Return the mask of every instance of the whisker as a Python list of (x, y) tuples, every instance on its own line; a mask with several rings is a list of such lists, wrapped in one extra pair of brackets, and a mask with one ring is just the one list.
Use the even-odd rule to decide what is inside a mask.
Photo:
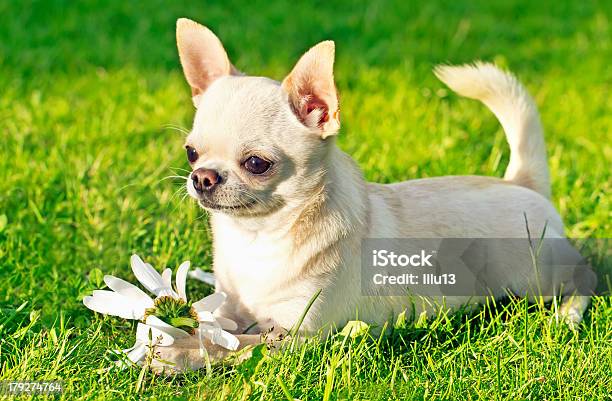
[(193, 221), (197, 221), (202, 219), (206, 217), (207, 215), (206, 211), (204, 211)]
[[(171, 198), (171, 200), (173, 200), (179, 195), (183, 195), (187, 194), (187, 192), (184, 187), (180, 186), (176, 191), (175, 190)], [(181, 200), (184, 199), (183, 197)]]
[(173, 170), (183, 171), (189, 173), (191, 173), (191, 170), (186, 169), (178, 167), (170, 167), (170, 171), (171, 170), (175, 171)]
[(251, 199), (252, 199), (257, 203), (263, 205), (265, 205), (265, 202), (259, 197), (257, 195), (242, 189), (238, 188), (239, 189), (235, 189), (241, 194), (243, 194), (247, 196)]
[(165, 177), (164, 177), (159, 180), (160, 182), (165, 180), (172, 179), (181, 179), (186, 181), (190, 178), (187, 176), (174, 175), (170, 175)]
[(189, 130), (185, 128), (175, 124), (166, 124), (162, 126), (165, 129), (170, 129), (176, 131), (177, 131), (186, 135), (187, 135), (191, 132)]

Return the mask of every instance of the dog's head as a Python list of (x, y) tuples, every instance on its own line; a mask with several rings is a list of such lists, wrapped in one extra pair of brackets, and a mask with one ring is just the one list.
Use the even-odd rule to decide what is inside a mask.
[(328, 41), (319, 43), (304, 54), (282, 83), (267, 78), (242, 75), (231, 63), (219, 39), (206, 27), (187, 19), (179, 19), (177, 23), (177, 41), (181, 63), (197, 109), (192, 130), (185, 143), (187, 155), (192, 171), (187, 182), (188, 193), (206, 209), (235, 216), (263, 216), (288, 206), (295, 206), (309, 198), (321, 185), (324, 178), (327, 153), (340, 126), (337, 94), (333, 80), (334, 42)]

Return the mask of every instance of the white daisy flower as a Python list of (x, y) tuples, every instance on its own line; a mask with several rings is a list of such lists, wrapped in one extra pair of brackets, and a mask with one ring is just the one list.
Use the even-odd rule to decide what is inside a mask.
[(238, 338), (225, 330), (237, 330), (237, 324), (230, 319), (213, 316), (214, 311), (226, 301), (226, 295), (220, 292), (212, 294), (192, 304), (187, 299), (185, 288), (190, 261), (182, 262), (177, 271), (174, 290), (171, 283), (172, 269), (166, 268), (161, 275), (149, 264), (136, 255), (131, 256), (131, 266), (134, 274), (140, 283), (156, 297), (152, 298), (139, 288), (124, 280), (108, 275), (104, 276), (104, 281), (111, 291), (103, 290), (95, 290), (92, 296), (88, 296), (83, 299), (84, 305), (95, 312), (124, 318), (144, 321), (138, 324), (135, 343), (133, 347), (123, 351), (131, 361), (137, 363), (143, 359), (150, 341), (149, 332), (156, 346), (170, 346), (177, 339), (191, 335), (207, 338), (213, 343), (230, 350), (236, 350), (239, 344)]
[(193, 278), (203, 282), (211, 286), (215, 287), (216, 283), (216, 279), (213, 273), (207, 272), (205, 272), (199, 268), (196, 268), (190, 271), (189, 270), (188, 277)]
[[(155, 316), (148, 316), (145, 323), (138, 323), (136, 334), (136, 340), (134, 345), (130, 348), (119, 351), (116, 353), (124, 353), (130, 362), (136, 364), (140, 363), (145, 357), (149, 347), (166, 346), (171, 346), (176, 339), (189, 337), (189, 334), (182, 330), (167, 324)], [(126, 367), (130, 365), (122, 360), (116, 362), (119, 367)]]

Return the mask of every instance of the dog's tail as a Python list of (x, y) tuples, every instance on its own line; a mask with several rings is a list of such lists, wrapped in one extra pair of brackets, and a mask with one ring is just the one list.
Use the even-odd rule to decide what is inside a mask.
[(550, 195), (550, 183), (543, 132), (536, 105), (531, 97), (515, 77), (508, 73), (503, 72), (492, 64), (478, 63), (473, 65), (453, 66), (438, 66), (434, 71), (437, 77), (453, 90), (463, 96), (479, 100), (485, 104), (496, 116), (504, 129), (511, 151), (510, 159), (504, 178), (510, 182), (533, 189), (549, 199)]

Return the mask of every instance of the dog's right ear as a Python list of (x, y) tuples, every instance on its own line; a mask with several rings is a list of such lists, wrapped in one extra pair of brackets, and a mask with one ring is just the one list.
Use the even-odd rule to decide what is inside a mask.
[(214, 33), (204, 26), (194, 21), (184, 18), (177, 19), (176, 37), (180, 60), (187, 81), (191, 87), (194, 105), (197, 107), (199, 102), (200, 96), (215, 80), (223, 76), (232, 75), (240, 75), (240, 73), (230, 62), (226, 52), (220, 40)]

